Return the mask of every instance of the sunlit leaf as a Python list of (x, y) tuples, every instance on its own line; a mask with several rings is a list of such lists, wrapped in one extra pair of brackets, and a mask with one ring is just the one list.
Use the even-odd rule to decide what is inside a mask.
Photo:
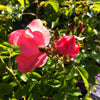
[(36, 72), (32, 72), (33, 77), (32, 75), (32, 77), (38, 79), (42, 78), (41, 77), (41, 75), (40, 74)]
[(12, 9), (10, 7), (2, 5), (0, 5), (0, 10), (5, 10), (11, 12), (12, 12)]
[(24, 0), (18, 0), (20, 4), (24, 7)]
[(94, 100), (91, 98), (86, 96), (85, 99), (86, 100)]
[(78, 67), (78, 69), (79, 69), (86, 79), (88, 79), (89, 76), (88, 75), (87, 71), (82, 67)]
[(27, 78), (26, 74), (23, 73), (20, 78), (25, 82), (27, 82), (28, 78)]
[(39, 4), (41, 5), (44, 5), (44, 3), (46, 7), (49, 3), (51, 5), (56, 12), (58, 12), (59, 6), (57, 2), (49, 1), (48, 2), (43, 1)]
[(86, 88), (89, 94), (89, 84), (87, 80), (83, 74), (82, 73), (80, 69), (76, 68), (81, 76), (84, 82)]
[(59, 7), (58, 3), (52, 2), (49, 1), (48, 4), (50, 4), (57, 13), (59, 8)]

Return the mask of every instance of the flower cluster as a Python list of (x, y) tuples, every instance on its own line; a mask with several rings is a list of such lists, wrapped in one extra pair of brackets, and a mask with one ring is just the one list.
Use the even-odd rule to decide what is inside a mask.
[[(42, 66), (46, 63), (47, 59), (47, 54), (45, 52), (41, 52), (39, 49), (40, 46), (45, 46), (45, 47), (49, 44), (50, 38), (50, 34), (48, 30), (48, 29), (45, 28), (41, 22), (40, 19), (36, 19), (34, 20), (28, 25), (28, 29), (24, 30), (17, 30), (10, 33), (9, 38), (9, 42), (10, 44), (20, 46), (21, 54), (15, 58), (16, 62), (18, 63), (17, 67), (19, 71), (25, 73), (31, 71), (31, 70), (40, 66)], [(79, 44), (76, 45), (75, 42), (75, 36), (64, 36), (62, 37), (58, 40), (57, 41), (55, 47), (56, 50), (66, 58), (69, 56), (69, 59), (74, 58), (79, 52)]]

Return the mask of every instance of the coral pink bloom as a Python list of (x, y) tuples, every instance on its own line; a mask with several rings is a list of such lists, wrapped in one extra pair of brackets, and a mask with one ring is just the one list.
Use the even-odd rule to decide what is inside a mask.
[(20, 46), (20, 49), (22, 54), (16, 57), (15, 60), (16, 60), (18, 64), (17, 68), (18, 66), (18, 70), (24, 73), (31, 71), (31, 70), (40, 66), (42, 66), (46, 63), (47, 59), (47, 55), (46, 53), (42, 53), (40, 52), (38, 47), (42, 45), (47, 46), (49, 43), (50, 38), (50, 34), (49, 32), (43, 25), (39, 19), (36, 19), (32, 21), (29, 25), (30, 28), (26, 30), (17, 30), (10, 33), (9, 38), (9, 42), (10, 44)]
[(61, 39), (56, 43), (56, 47), (57, 51), (65, 56), (66, 59), (67, 55), (69, 55), (69, 58), (72, 58), (76, 56), (79, 52), (79, 44), (77, 45), (75, 45), (75, 36), (65, 36), (61, 37)]

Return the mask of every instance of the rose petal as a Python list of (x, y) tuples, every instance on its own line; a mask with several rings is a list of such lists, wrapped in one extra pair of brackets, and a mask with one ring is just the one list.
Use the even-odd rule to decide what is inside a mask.
[(33, 31), (31, 32), (38, 31), (42, 32), (44, 39), (45, 46), (47, 46), (49, 44), (50, 38), (50, 34), (48, 30), (48, 29), (45, 28), (41, 22), (41, 20), (40, 19), (36, 19), (34, 20), (27, 26)]
[(44, 39), (45, 45), (46, 47), (49, 43), (50, 39), (50, 34), (49, 30), (44, 27), (43, 26), (44, 31), (43, 36), (44, 34)]
[(68, 55), (70, 55), (74, 54), (75, 46), (75, 37), (73, 36), (64, 36), (56, 43), (56, 47), (59, 52), (64, 55), (70, 54)]
[(25, 38), (21, 41), (20, 45), (20, 49), (22, 53), (25, 57), (29, 57), (37, 55), (39, 52), (38, 46), (37, 45), (33, 39)]
[[(69, 55), (69, 59), (74, 58), (79, 52), (79, 44), (78, 43), (75, 47), (75, 50), (73, 55)], [(67, 60), (67, 55), (65, 55), (64, 56)]]
[(30, 58), (24, 57), (22, 54), (16, 57), (15, 59), (17, 62), (18, 63), (17, 67), (20, 72), (26, 73), (30, 71), (35, 68), (40, 67), (38, 66), (42, 66), (46, 63), (47, 59), (47, 54), (45, 53), (39, 53), (38, 55), (32, 58), (33, 57)]
[(75, 57), (79, 52), (79, 45), (78, 43), (75, 47), (75, 50), (73, 55), (69, 55), (69, 57), (70, 59)]
[(36, 19), (32, 21), (31, 22), (28, 26), (32, 31), (33, 32), (34, 31), (38, 31), (43, 32), (43, 24), (42, 24), (40, 19)]
[(14, 45), (18, 45), (18, 47), (22, 39), (24, 34), (25, 34), (25, 30), (18, 30), (11, 32), (9, 35), (9, 39), (8, 40), (10, 44)]
[(41, 45), (44, 45), (44, 41), (43, 36), (41, 32), (37, 31), (32, 32), (30, 29), (27, 29), (25, 32), (24, 38), (21, 40), (20, 47), (22, 53), (25, 57), (29, 57), (37, 55), (39, 52), (39, 48), (37, 48)]
[(38, 31), (34, 31), (33, 33), (32, 31), (33, 38), (35, 42), (36, 42), (38, 46), (43, 45), (45, 45), (43, 35), (42, 33)]

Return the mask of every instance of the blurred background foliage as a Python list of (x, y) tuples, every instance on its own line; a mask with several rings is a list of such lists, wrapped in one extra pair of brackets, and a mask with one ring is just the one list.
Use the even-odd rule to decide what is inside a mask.
[[(79, 0), (38, 0), (0, 0), (0, 100), (52, 100), (66, 100), (81, 100), (81, 98), (83, 98), (82, 100), (93, 100), (89, 97), (90, 95), (90, 86), (95, 84), (95, 76), (100, 73), (100, 1), (98, 0), (83, 0), (85, 1)], [(51, 44), (53, 39), (53, 34), (56, 28), (58, 28), (58, 32), (60, 36), (60, 37), (66, 33), (67, 35), (68, 30), (71, 29), (71, 32), (68, 33), (68, 35), (75, 35), (78, 37), (85, 37), (85, 39), (81, 41), (75, 41), (80, 43), (80, 52), (74, 59), (69, 62), (65, 61), (64, 65), (65, 67), (63, 70), (62, 63), (62, 59), (58, 59), (55, 57), (49, 58), (48, 56), (48, 60), (45, 66), (34, 69), (32, 71), (25, 74), (18, 71), (17, 68), (17, 64), (15, 61), (15, 57), (20, 54), (20, 50), (19, 47), (11, 45), (8, 43), (8, 39), (9, 33), (15, 30), (20, 29), (24, 29), (34, 18), (40, 18), (43, 23), (50, 31), (51, 37)], [(78, 32), (77, 29), (80, 22), (84, 23), (83, 24), (84, 31), (82, 32)], [(76, 83), (81, 80), (84, 80), (80, 82), (83, 83), (83, 88), (85, 84), (85, 90), (82, 88), (78, 86), (80, 88), (74, 88), (77, 87)], [(89, 95), (84, 96), (84, 92), (85, 92)], [(71, 23), (75, 22), (75, 24)], [(62, 57), (64, 61), (65, 59)]]

